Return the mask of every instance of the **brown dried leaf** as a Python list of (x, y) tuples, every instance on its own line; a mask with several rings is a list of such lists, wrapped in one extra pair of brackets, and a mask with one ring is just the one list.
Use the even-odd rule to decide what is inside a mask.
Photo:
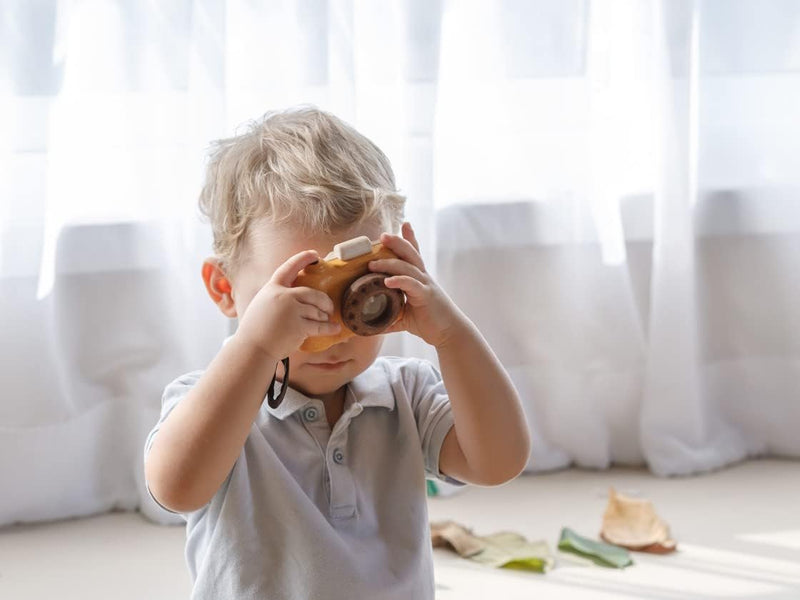
[(604, 541), (633, 550), (655, 553), (666, 553), (674, 551), (678, 544), (671, 538), (668, 525), (656, 514), (653, 504), (648, 500), (633, 498), (618, 493), (611, 487), (609, 493), (609, 501), (604, 514), (600, 536)]

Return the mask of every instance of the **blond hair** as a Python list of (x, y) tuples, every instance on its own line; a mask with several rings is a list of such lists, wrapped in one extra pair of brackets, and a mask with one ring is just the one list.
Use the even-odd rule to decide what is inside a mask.
[(265, 217), (276, 223), (287, 223), (307, 232), (330, 234), (361, 223), (377, 220), (385, 231), (396, 232), (402, 222), (405, 197), (397, 192), (392, 168), (386, 156), (375, 144), (337, 117), (313, 107), (301, 107), (280, 111), (272, 111), (250, 123), (246, 133), (213, 142), (205, 183), (199, 198), (199, 208), (212, 224), (215, 253), (229, 269), (238, 262), (252, 220)]

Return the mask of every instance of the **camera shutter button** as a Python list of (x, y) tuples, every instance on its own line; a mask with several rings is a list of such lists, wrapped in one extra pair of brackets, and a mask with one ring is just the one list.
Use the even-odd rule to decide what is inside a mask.
[(372, 250), (372, 243), (368, 237), (364, 236), (360, 236), (334, 245), (333, 250), (329, 255), (344, 261), (350, 260), (362, 255), (369, 254)]

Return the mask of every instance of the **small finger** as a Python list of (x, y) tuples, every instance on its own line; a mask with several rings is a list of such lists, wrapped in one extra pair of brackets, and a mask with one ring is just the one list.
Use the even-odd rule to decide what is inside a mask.
[(382, 244), (394, 252), (400, 258), (412, 264), (422, 271), (425, 271), (424, 264), (420, 255), (411, 243), (407, 240), (398, 236), (382, 232), (380, 240)]
[(405, 239), (409, 241), (419, 254), (419, 245), (412, 227), (410, 222), (404, 222), (402, 226), (402, 234)]
[(330, 320), (330, 315), (317, 307), (309, 304), (302, 304), (300, 315), (303, 318), (316, 321), (326, 322)]
[(413, 277), (402, 275), (385, 278), (384, 283), (388, 288), (394, 288), (402, 290), (406, 295), (413, 305), (414, 300), (422, 298), (424, 295), (427, 287), (420, 281)]
[(338, 321), (332, 322), (324, 322), (306, 319), (306, 324), (305, 331), (308, 337), (321, 336), (326, 336), (335, 335), (339, 333), (341, 329), (341, 325)]
[(305, 250), (294, 255), (288, 259), (276, 269), (271, 278), (271, 281), (285, 287), (290, 287), (296, 278), (298, 273), (307, 266), (319, 260), (318, 253), (314, 250)]
[(419, 279), (425, 279), (425, 274), (418, 269), (415, 265), (400, 259), (378, 259), (368, 263), (369, 270), (394, 275), (405, 275)]
[(307, 287), (301, 287), (297, 288), (292, 288), (292, 292), (300, 302), (313, 306), (329, 314), (333, 314), (334, 310), (334, 304), (332, 299), (322, 291)]

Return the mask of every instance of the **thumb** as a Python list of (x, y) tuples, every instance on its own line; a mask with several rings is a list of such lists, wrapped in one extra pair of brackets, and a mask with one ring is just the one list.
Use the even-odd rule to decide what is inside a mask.
[(276, 269), (271, 278), (271, 282), (286, 287), (291, 287), (299, 272), (305, 267), (318, 261), (319, 259), (318, 253), (314, 250), (306, 250), (292, 256)]

